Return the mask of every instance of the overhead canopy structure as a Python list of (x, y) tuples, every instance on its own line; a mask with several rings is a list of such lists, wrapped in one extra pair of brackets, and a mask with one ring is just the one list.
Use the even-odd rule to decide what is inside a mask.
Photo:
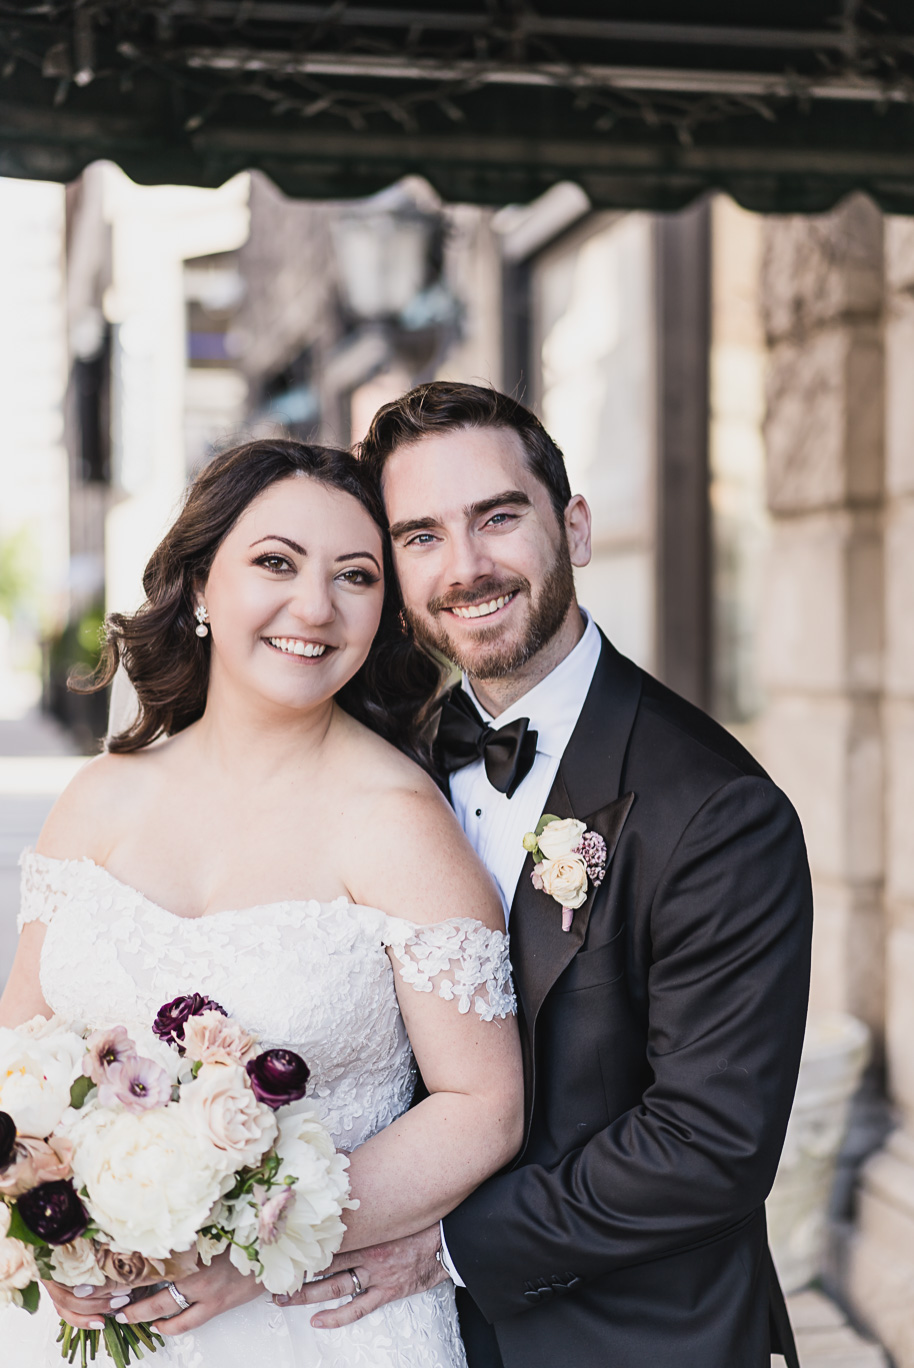
[(137, 182), (217, 185), (242, 168), (260, 167), (290, 196), (332, 198), (367, 195), (407, 174), (422, 174), (447, 199), (493, 204), (530, 200), (559, 180), (578, 180), (596, 207), (676, 209), (711, 187), (725, 189), (747, 208), (764, 211), (820, 211), (853, 189), (864, 189), (888, 212), (914, 213), (914, 7), (909, 0), (740, 0), (622, 0), (368, 0), (310, 4), (279, 0), (28, 0), (0, 5), (0, 174), (68, 181), (93, 159), (112, 158)]

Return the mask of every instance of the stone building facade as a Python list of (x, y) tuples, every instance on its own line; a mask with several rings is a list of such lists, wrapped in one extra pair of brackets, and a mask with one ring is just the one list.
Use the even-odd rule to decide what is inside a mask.
[(764, 250), (760, 287), (768, 355), (766, 442), (767, 485), (772, 537), (761, 653), (768, 701), (759, 729), (763, 760), (797, 805), (804, 823), (817, 896), (812, 1008), (845, 1010), (866, 1021), (875, 1035), (875, 1058), (856, 1129), (862, 1149), (878, 1144), (861, 1169), (853, 1204), (835, 1225), (830, 1278), (856, 1315), (878, 1335), (901, 1368), (914, 1364), (914, 773), (914, 223), (882, 216), (868, 200), (855, 196), (824, 217), (763, 220)]

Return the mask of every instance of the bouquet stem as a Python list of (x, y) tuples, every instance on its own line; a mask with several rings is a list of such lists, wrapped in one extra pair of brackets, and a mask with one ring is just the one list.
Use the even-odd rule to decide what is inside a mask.
[(137, 1361), (144, 1357), (143, 1351), (155, 1352), (157, 1347), (164, 1345), (164, 1339), (147, 1324), (123, 1325), (106, 1318), (104, 1331), (77, 1329), (62, 1321), (58, 1341), (61, 1345), (61, 1357), (74, 1365), (78, 1354), (80, 1358), (80, 1368), (87, 1368), (87, 1360), (95, 1361), (100, 1339), (104, 1340), (105, 1349), (117, 1368), (128, 1368), (132, 1354)]

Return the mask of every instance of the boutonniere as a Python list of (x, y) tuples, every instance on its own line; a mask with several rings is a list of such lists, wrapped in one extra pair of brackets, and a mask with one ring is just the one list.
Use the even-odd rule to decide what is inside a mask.
[(523, 846), (536, 860), (531, 876), (534, 887), (549, 894), (562, 908), (562, 930), (566, 932), (571, 929), (574, 910), (581, 906), (587, 898), (589, 884), (596, 888), (602, 882), (606, 871), (607, 849), (603, 838), (598, 832), (586, 830), (585, 823), (573, 818), (559, 819), (549, 814), (543, 814), (534, 832), (527, 832), (523, 838)]

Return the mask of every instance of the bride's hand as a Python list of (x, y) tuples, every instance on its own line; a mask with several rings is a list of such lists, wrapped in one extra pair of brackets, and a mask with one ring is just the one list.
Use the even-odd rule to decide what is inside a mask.
[(86, 1295), (78, 1296), (75, 1289), (49, 1280), (43, 1280), (43, 1285), (61, 1318), (76, 1328), (98, 1328), (103, 1316), (119, 1309), (127, 1303), (132, 1289), (109, 1280), (99, 1287), (85, 1287)]
[(121, 1323), (132, 1324), (142, 1322), (151, 1323), (156, 1331), (164, 1336), (174, 1336), (197, 1328), (216, 1315), (264, 1295), (264, 1290), (252, 1275), (243, 1275), (230, 1263), (227, 1250), (214, 1259), (209, 1267), (202, 1267), (190, 1274), (182, 1276), (173, 1284), (191, 1306), (182, 1312), (167, 1287), (125, 1306), (114, 1318)]

